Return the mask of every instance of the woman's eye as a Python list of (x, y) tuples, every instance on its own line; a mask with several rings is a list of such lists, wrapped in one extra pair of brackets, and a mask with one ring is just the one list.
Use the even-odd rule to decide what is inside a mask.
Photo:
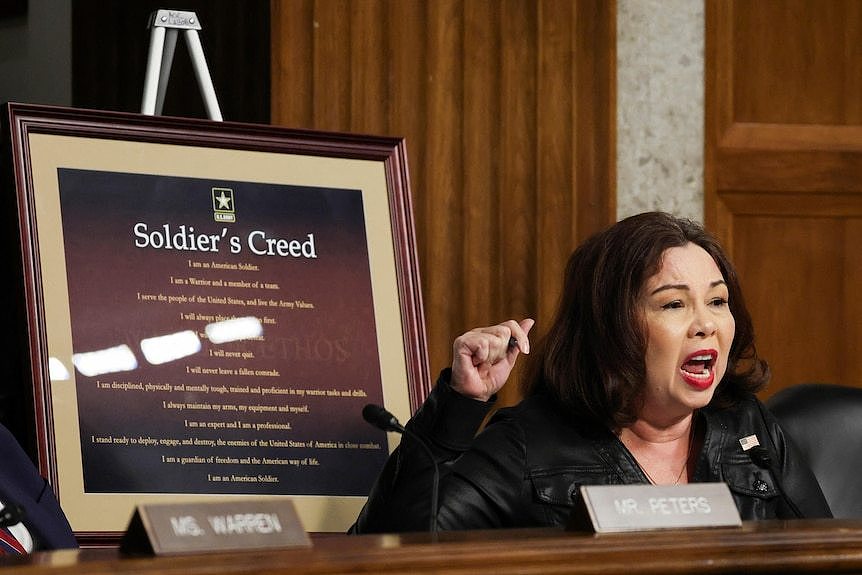
[(679, 300), (675, 300), (662, 305), (662, 309), (678, 309), (683, 307), (683, 303)]
[(715, 298), (710, 302), (712, 306), (719, 307), (723, 307), (727, 305), (729, 301), (725, 298)]

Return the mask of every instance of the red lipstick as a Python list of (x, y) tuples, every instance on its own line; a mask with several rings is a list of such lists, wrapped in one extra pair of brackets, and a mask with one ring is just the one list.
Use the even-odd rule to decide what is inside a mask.
[(713, 349), (706, 349), (694, 352), (687, 356), (680, 367), (680, 372), (683, 379), (688, 385), (698, 390), (705, 390), (712, 386), (715, 380), (715, 373), (714, 369), (718, 355), (717, 351)]

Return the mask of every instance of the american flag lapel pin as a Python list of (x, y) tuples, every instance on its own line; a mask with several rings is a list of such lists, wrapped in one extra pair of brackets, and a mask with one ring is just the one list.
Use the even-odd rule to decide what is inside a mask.
[(759, 441), (756, 435), (750, 435), (739, 439), (739, 442), (743, 450), (743, 451), (747, 451), (754, 447), (759, 446)]

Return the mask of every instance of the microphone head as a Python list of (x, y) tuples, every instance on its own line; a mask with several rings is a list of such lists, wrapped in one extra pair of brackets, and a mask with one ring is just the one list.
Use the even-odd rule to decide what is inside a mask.
[(381, 406), (373, 404), (368, 404), (363, 407), (362, 414), (363, 418), (369, 423), (382, 430), (387, 431), (393, 431), (401, 433), (405, 430), (398, 421), (396, 417)]
[(0, 527), (8, 527), (20, 523), (25, 517), (25, 509), (20, 505), (12, 503), (7, 505), (0, 510)]
[(362, 410), (362, 416), (365, 421), (374, 425), (380, 420), (381, 413), (385, 413), (385, 409), (381, 406), (369, 403), (364, 406)]
[(772, 459), (768, 450), (761, 446), (755, 446), (749, 450), (749, 456), (754, 463), (760, 467), (765, 468), (769, 468), (772, 463)]

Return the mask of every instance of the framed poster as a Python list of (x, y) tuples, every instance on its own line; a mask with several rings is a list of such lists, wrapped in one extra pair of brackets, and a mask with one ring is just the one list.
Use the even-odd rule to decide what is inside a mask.
[(40, 470), (52, 483), (77, 536), (83, 543), (118, 539), (137, 504), (218, 497), (291, 496), (308, 532), (340, 532), (349, 528), (396, 439), (362, 421), (361, 410), (368, 403), (382, 404), (406, 421), (430, 389), (404, 141), (394, 138), (290, 130), (273, 127), (9, 103), (4, 111), (4, 194), (10, 273), (20, 340), (20, 385), (32, 386), (33, 436)]

